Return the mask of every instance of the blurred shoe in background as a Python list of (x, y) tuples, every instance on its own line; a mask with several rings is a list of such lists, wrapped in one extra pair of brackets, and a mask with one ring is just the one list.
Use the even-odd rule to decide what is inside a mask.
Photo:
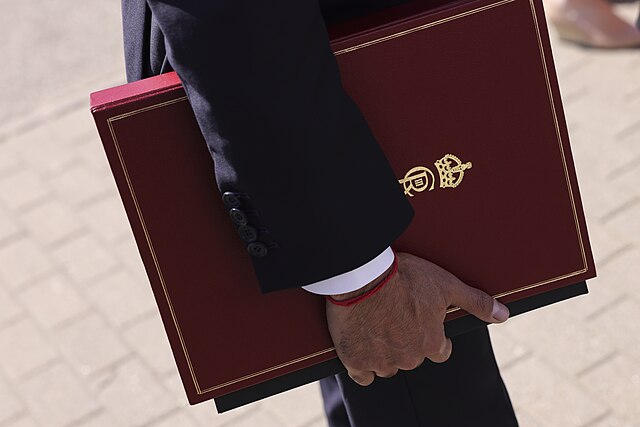
[(557, 30), (560, 38), (583, 46), (599, 48), (640, 48), (640, 30), (624, 20), (615, 14), (610, 3), (605, 0), (545, 0), (545, 10), (550, 21)]

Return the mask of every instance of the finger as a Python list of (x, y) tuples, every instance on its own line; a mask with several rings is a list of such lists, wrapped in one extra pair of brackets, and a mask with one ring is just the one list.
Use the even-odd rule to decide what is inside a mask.
[(412, 369), (416, 369), (420, 367), (424, 362), (426, 359), (426, 357), (424, 358), (416, 364), (414, 366)]
[(397, 374), (398, 373), (398, 369), (397, 368), (393, 368), (393, 369), (382, 371), (377, 371), (375, 372), (376, 376), (383, 378), (390, 378)]
[(375, 376), (374, 372), (368, 371), (348, 371), (348, 375), (352, 378), (353, 381), (362, 386), (367, 386), (371, 384), (374, 380)]
[(435, 363), (441, 363), (445, 362), (450, 358), (452, 351), (452, 343), (450, 339), (446, 338), (444, 342), (443, 348), (438, 352), (427, 356), (428, 359)]
[(403, 370), (408, 371), (415, 369), (419, 367), (424, 363), (425, 357), (421, 357), (423, 358), (415, 358), (407, 360), (399, 364), (399, 368)]
[(445, 336), (444, 324), (440, 324), (439, 328), (430, 328), (430, 334), (425, 342), (424, 353), (428, 359), (436, 363), (441, 363), (445, 361), (450, 357), (452, 349), (452, 344), (450, 339)]
[(453, 281), (450, 287), (451, 295), (451, 302), (455, 305), (461, 308), (480, 319), (489, 323), (501, 323), (505, 321), (509, 318), (509, 312), (508, 308), (484, 292), (478, 289), (469, 286), (460, 281)]

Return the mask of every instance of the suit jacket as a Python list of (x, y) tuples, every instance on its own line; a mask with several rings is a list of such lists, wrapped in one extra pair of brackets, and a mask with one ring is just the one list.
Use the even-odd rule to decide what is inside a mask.
[[(258, 280), (264, 292), (310, 284), (346, 272), (364, 264), (379, 254), (404, 231), (412, 219), (413, 211), (360, 111), (342, 87), (336, 61), (330, 48), (326, 27), (327, 23), (395, 4), (400, 0), (352, 1), (279, 0), (275, 2), (240, 0), (122, 0), (127, 80), (132, 81), (175, 69), (180, 77), (214, 162), (217, 185), (252, 259)], [(217, 261), (212, 259), (212, 276)]]

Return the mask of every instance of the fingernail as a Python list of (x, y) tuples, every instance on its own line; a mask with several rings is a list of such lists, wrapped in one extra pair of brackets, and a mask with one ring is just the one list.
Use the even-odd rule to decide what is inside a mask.
[(498, 322), (502, 322), (506, 321), (509, 317), (509, 311), (507, 307), (496, 300), (494, 300), (493, 305), (492, 318)]

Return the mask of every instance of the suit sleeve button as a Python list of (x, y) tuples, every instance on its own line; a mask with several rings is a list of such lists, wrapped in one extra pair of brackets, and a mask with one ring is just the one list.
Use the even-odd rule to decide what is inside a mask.
[(241, 204), (240, 198), (234, 193), (230, 192), (225, 192), (222, 197), (223, 203), (229, 208), (238, 208)]
[(229, 212), (231, 218), (234, 223), (241, 226), (246, 225), (248, 222), (247, 217), (245, 213), (239, 209), (235, 208), (231, 208)]
[(243, 225), (238, 228), (238, 232), (241, 238), (244, 242), (249, 243), (256, 241), (258, 236), (256, 229), (248, 225)]
[(266, 256), (268, 252), (268, 250), (265, 244), (258, 242), (252, 242), (254, 243), (250, 243), (247, 247), (248, 251), (253, 257), (260, 258)]

